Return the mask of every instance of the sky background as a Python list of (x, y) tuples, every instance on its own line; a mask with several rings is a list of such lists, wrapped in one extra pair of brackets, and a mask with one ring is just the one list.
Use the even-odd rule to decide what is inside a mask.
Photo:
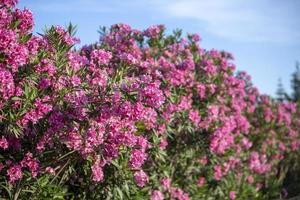
[(98, 31), (100, 26), (108, 26), (118, 23), (126, 23), (137, 29), (144, 29), (151, 25), (158, 24), (164, 24), (170, 32), (177, 28), (183, 29), (183, 33), (198, 33), (202, 38), (201, 46), (207, 49), (213, 48), (230, 52), (234, 55), (237, 69), (245, 71), (252, 76), (253, 83), (257, 86), (261, 93), (275, 95), (279, 78), (281, 78), (285, 89), (290, 92), (290, 75), (295, 69), (295, 62), (300, 59), (300, 1), (296, 0), (229, 0), (124, 0), (23, 0), (19, 0), (19, 8), (29, 8), (33, 12), (35, 23), (34, 32), (42, 32), (46, 26), (55, 25), (65, 26), (70, 22), (78, 26), (77, 35), (81, 40), (82, 45), (97, 41), (99, 37)]

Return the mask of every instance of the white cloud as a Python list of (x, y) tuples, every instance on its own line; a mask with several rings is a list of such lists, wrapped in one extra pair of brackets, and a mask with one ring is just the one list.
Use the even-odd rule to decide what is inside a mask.
[[(204, 27), (206, 31), (215, 35), (221, 37), (233, 40), (255, 42), (273, 42), (286, 43), (299, 41), (300, 37), (300, 31), (296, 28), (300, 21), (291, 17), (290, 6), (274, 5), (274, 1), (265, 2), (257, 0), (253, 1), (231, 0), (177, 0), (173, 1), (167, 1), (160, 6), (165, 12), (174, 17), (192, 19), (200, 22), (202, 27)], [(158, 0), (156, 4), (160, 4)]]
[[(39, 1), (32, 1), (32, 6), (38, 10), (49, 12), (57, 12), (62, 13), (66, 12), (79, 13), (96, 13), (117, 16), (121, 13), (127, 17), (138, 18), (145, 21), (154, 16), (162, 21), (166, 18), (176, 21), (177, 18), (184, 19), (191, 19), (199, 24), (199, 28), (203, 29), (209, 33), (222, 38), (229, 39), (233, 41), (256, 42), (267, 42), (287, 44), (294, 43), (299, 43), (300, 39), (300, 30), (295, 27), (300, 27), (300, 18), (297, 9), (300, 5), (299, 1), (294, 0), (284, 1), (264, 0), (266, 1), (256, 0), (247, 1), (243, 0), (153, 0), (149, 1), (145, 0), (129, 0), (125, 1), (119, 0), (113, 0), (109, 1), (103, 0), (66, 0), (62, 1), (56, 0), (51, 1), (45, 0)], [(153, 14), (149, 16), (146, 11)]]

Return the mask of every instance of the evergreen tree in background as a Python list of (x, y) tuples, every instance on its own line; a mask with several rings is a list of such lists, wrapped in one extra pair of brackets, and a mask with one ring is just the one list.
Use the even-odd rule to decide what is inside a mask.
[(279, 102), (283, 102), (286, 98), (286, 93), (283, 86), (281, 79), (279, 78), (278, 82), (278, 86), (276, 87), (278, 87), (276, 93), (277, 99)]
[(295, 72), (292, 73), (291, 83), (291, 87), (292, 91), (291, 94), (286, 93), (286, 92), (284, 89), (281, 79), (278, 80), (278, 84), (276, 94), (276, 99), (280, 102), (286, 101), (295, 102), (299, 102), (300, 104), (300, 64), (297, 60), (296, 64), (296, 68)]
[(290, 99), (291, 101), (295, 102), (299, 102), (300, 98), (300, 67), (299, 69), (300, 65), (299, 62), (296, 62), (296, 70), (292, 75), (291, 85), (292, 89), (292, 93)]

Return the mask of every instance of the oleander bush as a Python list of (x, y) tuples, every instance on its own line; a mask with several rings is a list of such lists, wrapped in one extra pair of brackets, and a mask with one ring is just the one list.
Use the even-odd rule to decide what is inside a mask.
[(42, 34), (31, 34), (34, 24), (32, 14), (29, 10), (14, 8), (18, 0), (0, 0), (0, 163), (0, 199), (149, 199), (153, 200), (174, 199), (182, 200), (193, 199), (266, 199), (279, 198), (283, 195), (282, 184), (287, 170), (298, 165), (300, 140), (299, 129), (300, 125), (299, 110), (294, 103), (280, 103), (265, 95), (261, 95), (251, 83), (250, 77), (245, 72), (236, 72), (232, 54), (222, 51), (201, 49), (200, 36), (193, 34), (182, 37), (180, 30), (168, 35), (162, 25), (152, 26), (143, 31), (136, 30), (125, 24), (116, 24), (109, 29), (103, 28), (99, 42), (76, 49), (74, 45), (80, 41), (74, 37), (74, 25), (65, 29), (58, 26), (52, 26)]

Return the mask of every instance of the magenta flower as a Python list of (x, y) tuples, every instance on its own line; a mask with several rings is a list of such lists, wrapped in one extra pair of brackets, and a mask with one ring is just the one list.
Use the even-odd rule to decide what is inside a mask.
[(13, 184), (14, 183), (22, 178), (23, 176), (22, 170), (20, 165), (17, 164), (11, 167), (7, 170), (7, 174), (9, 178), (9, 183)]
[(151, 195), (150, 200), (164, 200), (164, 196), (162, 192), (158, 190), (155, 190), (151, 192)]
[(143, 187), (149, 182), (149, 178), (146, 173), (142, 170), (138, 171), (134, 173), (134, 178), (136, 183), (139, 187)]
[(199, 177), (198, 182), (197, 180), (197, 184), (200, 188), (201, 187), (205, 184), (205, 177)]
[(104, 50), (93, 50), (91, 54), (91, 58), (94, 62), (94, 64), (101, 65), (108, 65), (109, 62), (112, 57), (112, 54), (111, 53)]
[(139, 169), (143, 164), (147, 158), (147, 154), (141, 150), (136, 149), (132, 151), (131, 154), (129, 162), (129, 167), (132, 169)]
[(230, 190), (229, 195), (230, 200), (235, 200), (236, 198), (236, 192), (235, 191), (231, 191)]
[(103, 170), (101, 165), (100, 160), (98, 160), (92, 165), (91, 169), (92, 171), (92, 180), (96, 182), (100, 182), (102, 181), (104, 177)]
[(168, 178), (164, 178), (160, 180), (160, 183), (164, 190), (169, 190), (171, 186), (171, 180)]
[(0, 139), (0, 148), (4, 149), (5, 151), (9, 146), (8, 142), (4, 136), (3, 135)]

